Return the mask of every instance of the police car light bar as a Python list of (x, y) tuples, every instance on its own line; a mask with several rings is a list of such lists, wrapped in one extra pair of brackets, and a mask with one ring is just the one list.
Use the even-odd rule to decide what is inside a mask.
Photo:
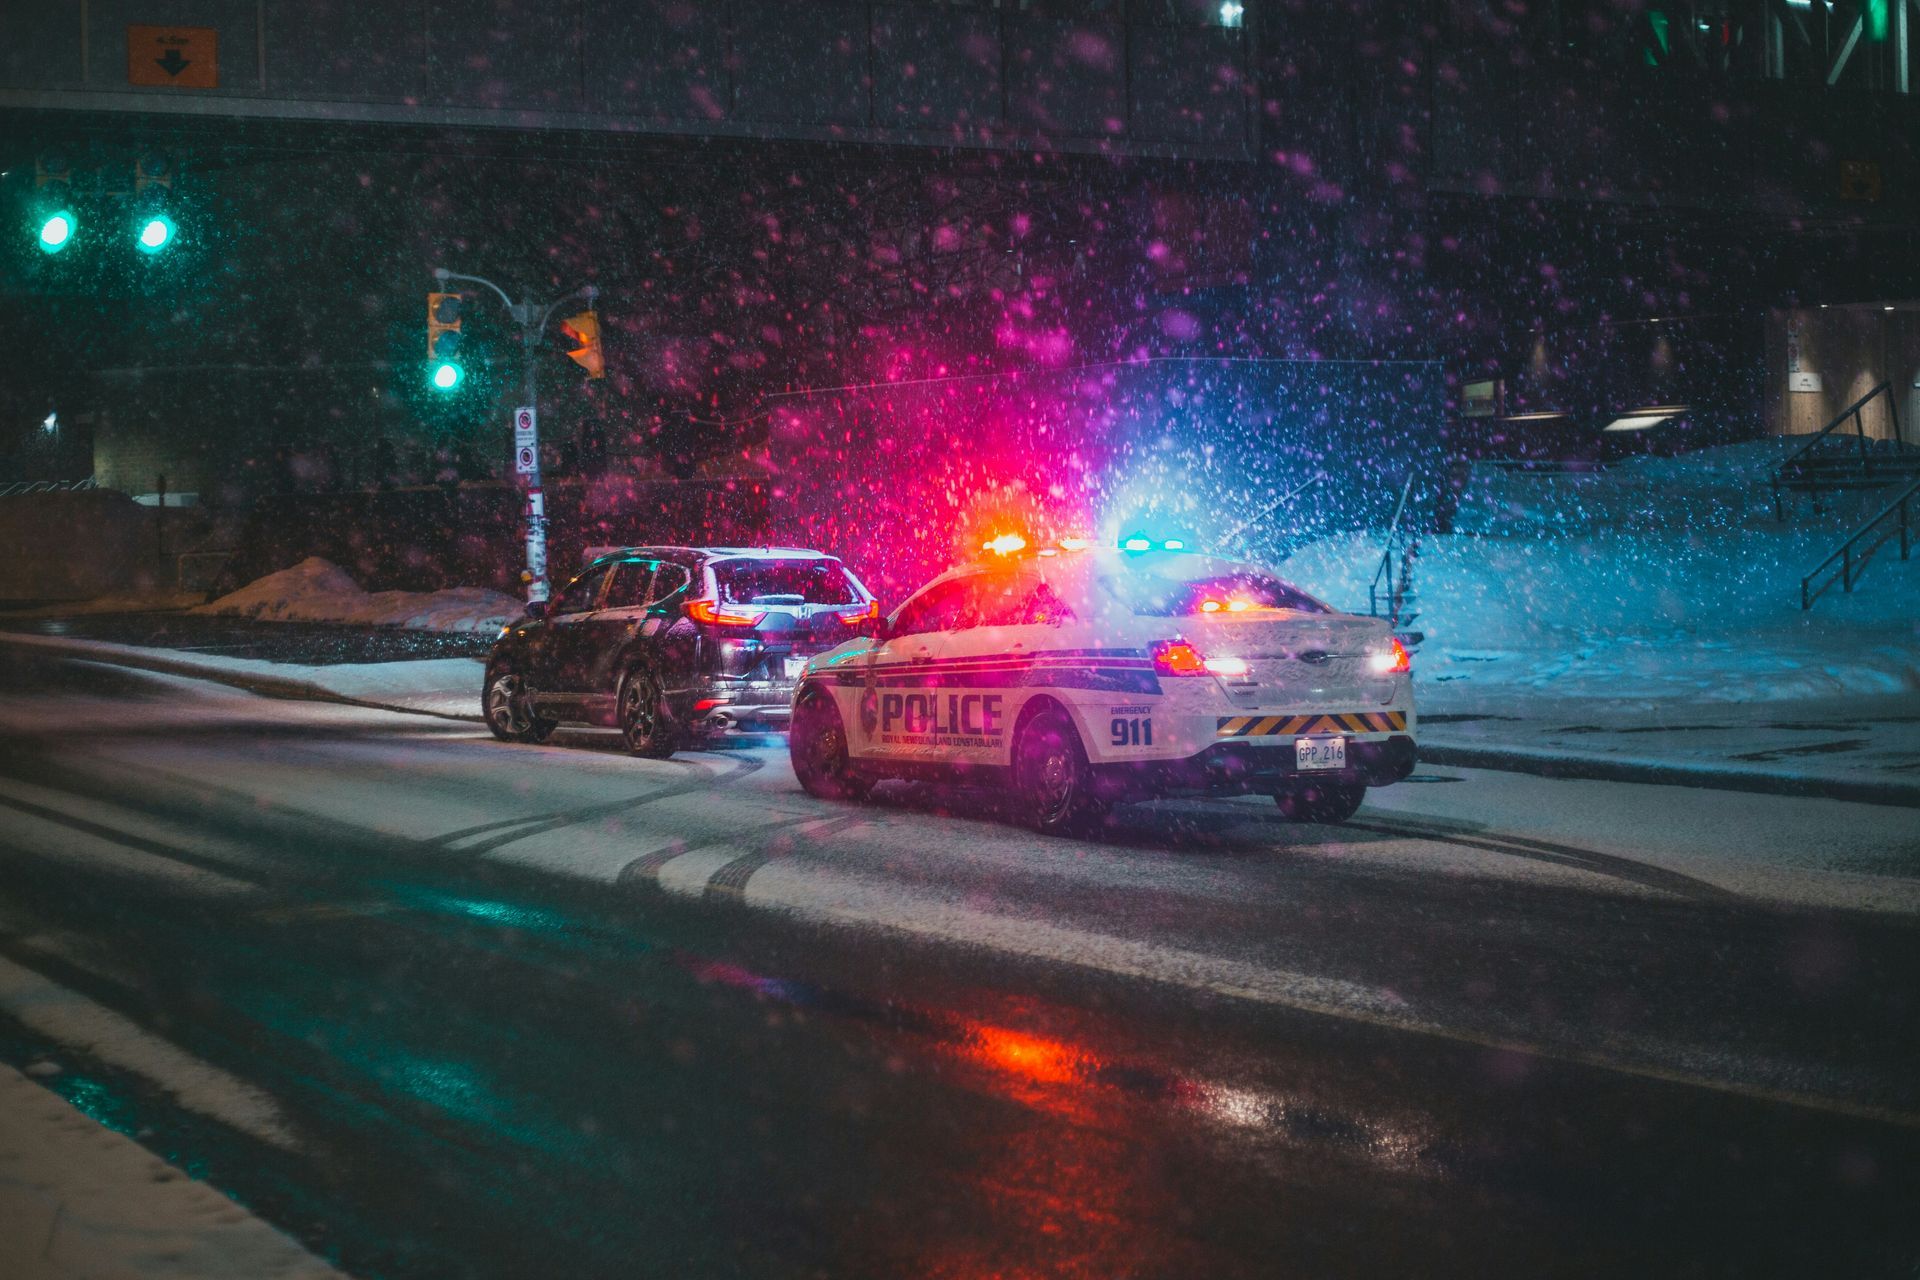
[(1016, 553), (1026, 548), (1028, 544), (1025, 538), (1015, 533), (1008, 533), (994, 537), (983, 544), (983, 550), (1003, 555)]

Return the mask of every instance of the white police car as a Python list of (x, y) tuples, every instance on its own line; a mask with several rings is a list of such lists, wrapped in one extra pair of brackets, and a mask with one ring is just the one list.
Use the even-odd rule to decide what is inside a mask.
[(1038, 550), (1009, 535), (991, 542), (982, 561), (938, 576), (879, 623), (877, 636), (851, 640), (807, 661), (796, 689), (790, 746), (795, 773), (809, 794), (856, 799), (882, 777), (928, 778), (1010, 785), (1037, 828), (1050, 834), (1080, 829), (1114, 803), (1171, 794), (1272, 794), (1288, 817), (1343, 822), (1359, 807), (1366, 789), (1404, 779), (1414, 768), (1416, 723), (1408, 654), (1383, 620), (1340, 613), (1257, 565), (1201, 555), (1138, 537), (1110, 549), (1072, 539)]

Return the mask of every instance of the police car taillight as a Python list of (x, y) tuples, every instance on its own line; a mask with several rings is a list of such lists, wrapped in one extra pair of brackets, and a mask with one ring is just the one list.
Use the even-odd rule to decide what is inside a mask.
[(713, 625), (750, 627), (756, 626), (767, 616), (764, 610), (745, 610), (729, 608), (710, 600), (695, 600), (687, 603), (685, 609), (686, 615), (697, 621)]
[(1369, 656), (1369, 667), (1377, 674), (1403, 674), (1411, 671), (1411, 659), (1408, 651), (1397, 637), (1389, 637), (1390, 648), (1372, 651)]
[(1235, 657), (1206, 657), (1184, 640), (1157, 641), (1152, 650), (1152, 658), (1156, 673), (1169, 676), (1203, 676), (1238, 677), (1245, 676), (1250, 668), (1246, 660)]

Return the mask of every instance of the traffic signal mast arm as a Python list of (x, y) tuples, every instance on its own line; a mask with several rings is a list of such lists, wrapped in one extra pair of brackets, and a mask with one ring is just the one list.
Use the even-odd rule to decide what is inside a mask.
[[(542, 306), (530, 298), (516, 305), (502, 288), (488, 279), (435, 267), (431, 274), (444, 287), (450, 280), (483, 286), (499, 297), (511, 317), (522, 329), (524, 403), (529, 412), (524, 445), (516, 441), (516, 448), (531, 447), (532, 466), (523, 472), (527, 493), (527, 597), (530, 603), (545, 602), (549, 596), (546, 557), (546, 520), (538, 466), (536, 350), (540, 337), (558, 307), (581, 298), (591, 310), (599, 293), (592, 284), (572, 291)], [(596, 324), (594, 351), (598, 350)]]

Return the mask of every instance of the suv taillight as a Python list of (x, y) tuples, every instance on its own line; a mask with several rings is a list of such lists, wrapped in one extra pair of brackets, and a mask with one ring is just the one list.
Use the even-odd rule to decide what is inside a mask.
[(757, 626), (767, 615), (765, 610), (746, 610), (727, 607), (710, 600), (694, 600), (686, 603), (684, 612), (696, 621), (712, 625), (750, 627)]

